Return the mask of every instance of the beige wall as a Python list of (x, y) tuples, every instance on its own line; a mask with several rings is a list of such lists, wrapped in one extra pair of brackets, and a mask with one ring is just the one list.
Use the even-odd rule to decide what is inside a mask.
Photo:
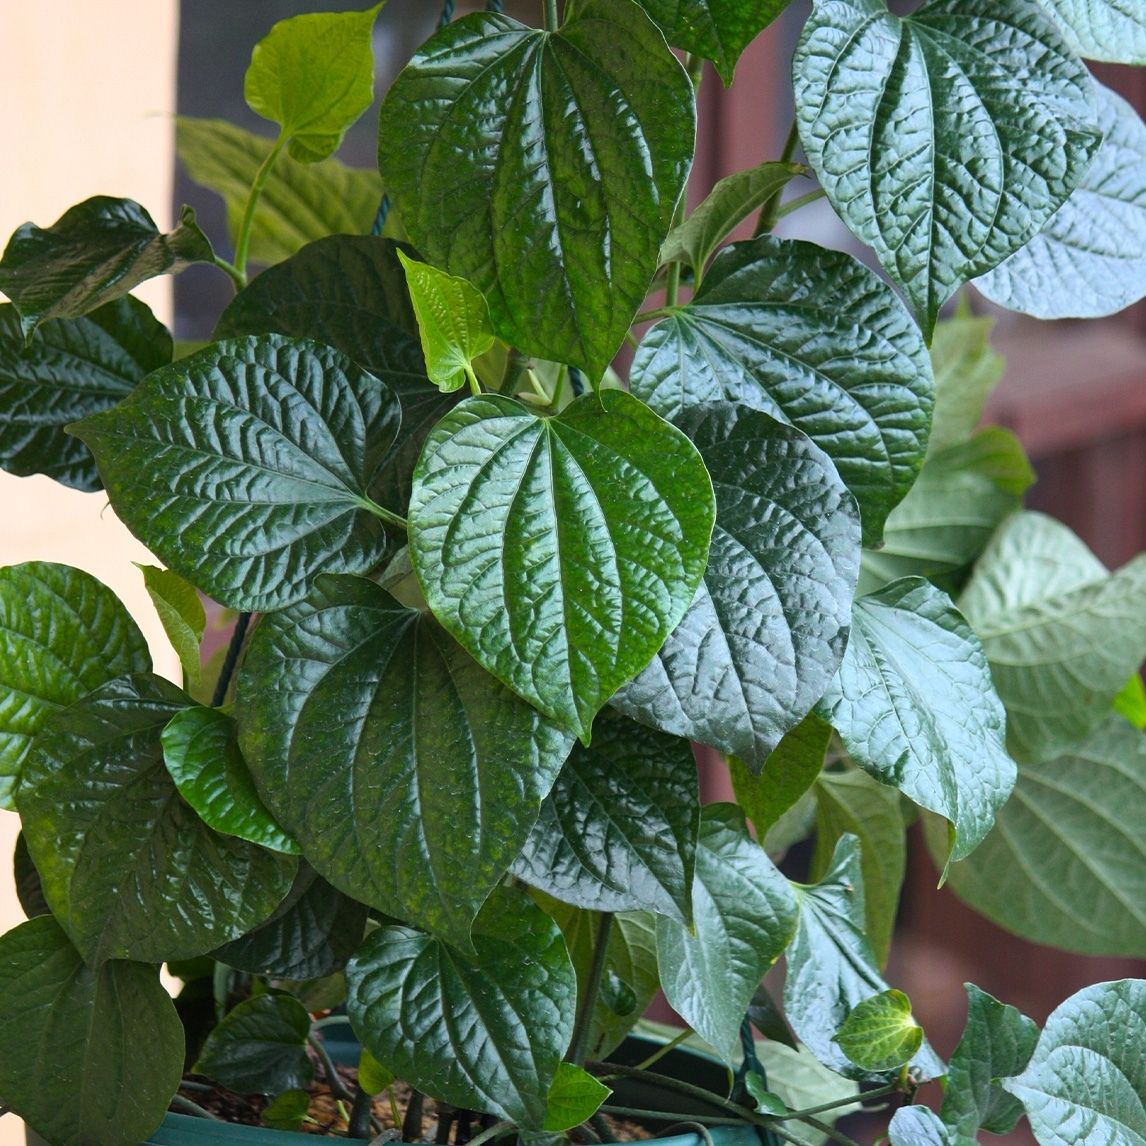
[[(0, 0), (0, 74), (3, 78), (5, 112), (0, 121), (0, 243), (25, 220), (48, 226), (68, 207), (96, 193), (133, 197), (147, 208), (161, 227), (170, 225), (177, 0), (117, 0), (113, 3), (61, 0), (50, 4)], [(171, 677), (176, 670), (132, 562), (149, 558), (106, 509), (106, 497), (74, 493), (41, 478), (18, 479), (0, 473), (0, 565), (33, 559), (58, 561), (83, 567), (111, 585), (148, 629), (158, 670)], [(0, 811), (0, 932), (22, 919), (12, 889), (10, 859), (17, 821), (13, 814)], [(162, 280), (139, 292), (163, 319), (169, 319), (170, 283)], [(21, 1127), (12, 1115), (0, 1119), (0, 1146), (15, 1146), (23, 1141)]]

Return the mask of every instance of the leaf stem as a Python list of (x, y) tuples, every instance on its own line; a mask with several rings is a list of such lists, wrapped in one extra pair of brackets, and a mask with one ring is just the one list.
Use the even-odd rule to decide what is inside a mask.
[(232, 280), (235, 287), (236, 291), (242, 290), (247, 284), (247, 277), (235, 266), (215, 253), (213, 261), (214, 265), (224, 271)]
[(826, 197), (826, 192), (821, 188), (817, 188), (792, 200), (777, 209), (776, 215), (776, 222), (780, 219), (810, 203)]
[[(605, 1113), (627, 1117), (670, 1122), (679, 1122), (683, 1116), (678, 1112), (670, 1112), (622, 1106), (606, 1103), (599, 1109)], [(705, 1115), (689, 1114), (689, 1121), (717, 1126), (728, 1125), (743, 1125), (743, 1119), (731, 1116)]]
[(258, 169), (249, 193), (237, 236), (234, 262), (234, 266), (240, 276), (246, 281), (246, 266), (255, 211), (261, 193), (272, 168), (279, 155), (288, 142), (288, 136), (281, 130), (278, 138)]
[(215, 1121), (224, 1121), (193, 1101), (181, 1095), (177, 1094), (172, 1096), (169, 1106), (174, 1111), (195, 1117)]
[(471, 1139), (467, 1146), (481, 1146), (485, 1143), (514, 1131), (516, 1127), (513, 1123), (506, 1121), (499, 1121), (482, 1131)]
[[(778, 219), (783, 187), (776, 190), (763, 206), (753, 234), (754, 238), (771, 231), (774, 227)], [(791, 127), (779, 160), (780, 163), (787, 163), (791, 161), (799, 142), (797, 122), (794, 118)]]
[(230, 639), (226, 654), (212, 698), (211, 707), (217, 708), (223, 704), (237, 665), (242, 645), (246, 635), (252, 614), (248, 612), (240, 612)]
[(552, 403), (552, 397), (547, 391), (531, 366), (527, 366), (525, 370), (525, 374), (530, 386), (534, 393), (548, 405)]
[(359, 499), (361, 506), (385, 522), (408, 532), (408, 520), (365, 497)]
[(829, 1111), (852, 1105), (861, 1105), (869, 1101), (899, 1093), (901, 1088), (898, 1083), (893, 1083), (867, 1092), (863, 1092), (805, 1109), (790, 1112), (786, 1117), (790, 1118), (801, 1119)]
[(592, 959), (577, 1013), (567, 1060), (578, 1066), (583, 1065), (588, 1049), (589, 1036), (607, 960), (607, 950), (614, 917), (612, 912), (602, 912), (599, 917)]
[(312, 1034), (308, 1036), (307, 1041), (318, 1057), (328, 1085), (333, 1096), (337, 1099), (345, 1101), (356, 1101), (356, 1097), (346, 1085), (338, 1073), (321, 1036)]
[(464, 368), (469, 384), (471, 392), (474, 396), (480, 396), (482, 392), (481, 384), (471, 363), (466, 361)]
[(544, 0), (544, 27), (546, 31), (553, 32), (557, 30), (559, 26), (558, 5), (557, 0)]
[(693, 1033), (690, 1029), (685, 1028), (669, 1042), (660, 1047), (652, 1054), (636, 1065), (639, 1070), (647, 1070), (663, 1057), (686, 1041)]

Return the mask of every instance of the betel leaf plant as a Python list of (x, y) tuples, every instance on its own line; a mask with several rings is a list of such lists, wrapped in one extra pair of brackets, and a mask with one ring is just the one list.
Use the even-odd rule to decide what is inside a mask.
[[(816, 0), (791, 60), (796, 120), (785, 152), (723, 179), (691, 213), (685, 207), (700, 82), (732, 84), (740, 52), (788, 7), (780, 0), (545, 0), (521, 22), (493, 4), (442, 22), (385, 93), (378, 121), (378, 173), (347, 169), (332, 153), (372, 101), (375, 8), (284, 20), (255, 47), (243, 90), (273, 138), (210, 120), (177, 124), (187, 170), (227, 200), (230, 235), (207, 239), (188, 208), (168, 234), (136, 202), (98, 197), (11, 236), (0, 270), (0, 464), (105, 496), (163, 565), (141, 571), (184, 671), (177, 683), (156, 676), (137, 624), (108, 589), (80, 570), (38, 561), (0, 570), (0, 801), (22, 817), (15, 876), (29, 920), (0, 938), (0, 1102), (54, 1146), (134, 1146), (155, 1133), (168, 1108), (200, 1112), (212, 1085), (265, 1099), (265, 1125), (301, 1126), (316, 1072), (344, 1104), (349, 1135), (372, 1138), (396, 1076), (413, 1089), (402, 1132), (418, 1137), (423, 1096), (438, 1100), (437, 1140), (594, 1141), (613, 1132), (599, 1116), (621, 1110), (701, 1128), (752, 1127), (771, 1142), (853, 1141), (832, 1123), (840, 1112), (878, 1100), (892, 1146), (961, 1146), (1027, 1119), (1044, 1145), (1146, 1142), (1146, 981), (1101, 982), (1065, 1001), (1044, 1026), (970, 985), (966, 1031), (947, 1063), (929, 1045), (906, 995), (884, 979), (910, 821), (920, 812), (942, 878), (982, 914), (1036, 941), (1090, 953), (1146, 954), (1146, 689), (1146, 557), (1112, 573), (1062, 524), (1022, 508), (1033, 474), (1014, 436), (978, 422), (1001, 368), (986, 320), (949, 301), (970, 282), (1001, 306), (1051, 317), (1104, 315), (1146, 294), (1146, 129), (1129, 105), (1097, 84), (1078, 54), (1142, 64), (1146, 15), (1108, 0), (931, 0), (900, 16), (876, 0)], [(229, 274), (236, 291), (206, 346), (181, 349), (130, 289), (195, 261)], [(673, 1036), (729, 1065), (727, 1087), (702, 1091), (619, 1049), (660, 987), (685, 1025)], [(774, 228), (824, 195), (886, 273)], [(361, 1048), (356, 1083), (333, 1070), (323, 1032), (340, 1007)], [(694, 745), (730, 775), (734, 801), (702, 804)], [(225, 658), (202, 656), (207, 597), (235, 622)], [(780, 866), (785, 848), (810, 835), (810, 867)], [(186, 984), (174, 1003), (159, 978), (162, 964)], [(783, 957), (783, 992), (761, 983)], [(797, 177), (817, 189), (784, 198)]]

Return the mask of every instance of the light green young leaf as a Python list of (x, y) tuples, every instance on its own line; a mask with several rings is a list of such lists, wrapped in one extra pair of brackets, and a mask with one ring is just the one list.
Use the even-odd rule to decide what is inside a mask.
[(1135, 673), (1114, 699), (1113, 708), (1122, 715), (1139, 731), (1146, 731), (1146, 687), (1141, 676)]
[(855, 235), (871, 246), (885, 269), (906, 292), (928, 339), (941, 305), (962, 284), (999, 264), (1040, 230), (1078, 184), (1101, 140), (1089, 71), (1065, 46), (1055, 27), (1030, 0), (932, 0), (902, 19), (890, 13), (883, 0), (833, 0), (816, 5), (804, 28), (793, 62), (797, 119), (804, 150), (830, 200)]
[(161, 568), (136, 563), (143, 576), (146, 590), (155, 608), (165, 632), (179, 658), (185, 680), (191, 687), (198, 686), (201, 677), (200, 646), (206, 624), (206, 612), (196, 589), (177, 574)]
[(476, 378), (473, 369), (474, 360), (492, 348), (495, 338), (486, 302), (481, 293), (467, 280), (451, 275), (428, 264), (410, 259), (399, 249), (398, 257), (404, 270), (419, 328), (421, 343), (430, 380), (443, 392), (451, 392), (464, 386), (469, 378)]
[(930, 351), (935, 381), (935, 404), (928, 447), (929, 456), (969, 439), (980, 422), (986, 400), (1001, 380), (1005, 369), (1005, 359), (994, 350), (990, 340), (995, 324), (993, 318), (973, 316), (968, 310), (960, 310), (955, 315), (936, 324)]
[(1087, 59), (1129, 64), (1146, 64), (1146, 12), (1132, 0), (1040, 0), (1042, 5), (1055, 19), (1068, 43), (1078, 54)]
[(923, 1030), (914, 1020), (910, 1001), (904, 993), (896, 989), (888, 989), (862, 1001), (852, 1008), (833, 1040), (854, 1064), (866, 1071), (881, 1073), (894, 1070), (911, 1060), (922, 1046)]
[(542, 1128), (547, 1132), (560, 1133), (570, 1129), (589, 1119), (613, 1091), (580, 1067), (568, 1062), (561, 1062), (558, 1067), (549, 1091), (547, 1109)]
[(383, 1065), (367, 1050), (363, 1048), (359, 1057), (357, 1082), (368, 1094), (376, 1095), (387, 1089), (396, 1080), (393, 1072)]
[(372, 103), (374, 74), (372, 40), (374, 21), (386, 0), (365, 11), (304, 13), (278, 22), (254, 48), (244, 83), (244, 98), (254, 112), (280, 125), (280, 138), (290, 138), (289, 154), (295, 159), (309, 164), (326, 158), (337, 149), (346, 131)]

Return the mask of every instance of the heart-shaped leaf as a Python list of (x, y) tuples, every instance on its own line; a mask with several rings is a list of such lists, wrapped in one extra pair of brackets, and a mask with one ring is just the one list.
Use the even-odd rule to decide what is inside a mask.
[(456, 947), (467, 948), (471, 920), (523, 845), (573, 741), (473, 662), (427, 614), (405, 608), (377, 585), (354, 578), (323, 578), (308, 600), (263, 620), (254, 634), (239, 681), (236, 711), (243, 750), (266, 804), (325, 878), (353, 897), (448, 938)]
[(349, 988), (348, 1011), (356, 1033), (371, 1052), (400, 1076), (432, 1096), (461, 1107), (493, 1112), (526, 1128), (541, 1129), (546, 1119), (549, 1092), (572, 1033), (576, 993), (576, 979), (558, 926), (521, 892), (499, 887), (490, 898), (473, 930), (477, 959), (469, 959), (433, 937), (400, 927), (383, 927), (373, 933), (346, 970)]
[(1131, 0), (1040, 0), (1041, 6), (1054, 17), (1069, 45), (1084, 58), (1129, 64), (1146, 64), (1146, 13)]
[(724, 403), (685, 408), (674, 421), (694, 441), (711, 478), (718, 508), (704, 581), (688, 612), (643, 673), (616, 693), (611, 704), (639, 721), (733, 754), (758, 770), (783, 737), (808, 712), (836, 673), (846, 642), (859, 559), (860, 525), (855, 504), (826, 455), (801, 432), (755, 409)]
[(1134, 1146), (1146, 1140), (1146, 981), (1137, 978), (1092, 985), (1073, 995), (1050, 1014), (1030, 1061), (1021, 1075), (1003, 1080), (1002, 1086), (1022, 1102), (1040, 1146), (1099, 1146), (1105, 1142)]
[[(1098, 121), (1105, 138), (1079, 185), (1042, 230), (1003, 263), (974, 282), (977, 289), (997, 305), (1045, 319), (1098, 317), (1113, 314), (1146, 296), (1146, 127), (1135, 108), (1111, 90), (1098, 84)], [(1141, 27), (1146, 40), (1146, 20)]]
[(568, 1062), (562, 1062), (558, 1066), (548, 1097), (548, 1106), (543, 1126), (544, 1131), (559, 1133), (577, 1126), (593, 1116), (612, 1091), (582, 1068)]
[(184, 1058), (184, 1035), (181, 1022), (154, 966), (116, 960), (94, 970), (87, 967), (55, 920), (43, 915), (0, 936), (0, 1075), (4, 1080), (4, 1104), (55, 1146), (82, 1146), (97, 1141), (103, 1146), (136, 1146), (157, 1128), (180, 1081)]
[(137, 202), (98, 195), (70, 209), (50, 228), (41, 228), (29, 222), (14, 232), (0, 261), (0, 290), (17, 306), (25, 338), (47, 319), (80, 317), (128, 294), (137, 284), (163, 273), (176, 273), (194, 262), (213, 262), (214, 255), (190, 208), (183, 207), (178, 228), (167, 234), (160, 233), (150, 216)]
[[(784, 1012), (800, 1040), (808, 1047), (820, 1062), (846, 1077), (864, 1079), (880, 1075), (855, 1066), (832, 1039), (855, 1005), (889, 988), (880, 975), (865, 931), (864, 886), (857, 838), (844, 835), (837, 844), (828, 873), (814, 886), (798, 888), (799, 918), (796, 934), (786, 953), (787, 973), (784, 990)], [(920, 1080), (940, 1077), (946, 1070), (926, 1041), (911, 1060), (911, 1072)]]
[(887, 513), (906, 494), (923, 461), (933, 400), (931, 365), (920, 333), (891, 289), (852, 257), (807, 243), (764, 237), (734, 245), (719, 255), (693, 300), (654, 326), (639, 346), (631, 372), (632, 391), (665, 417), (675, 420), (681, 410), (700, 403), (730, 401), (757, 409), (795, 425), (827, 453), (861, 507), (865, 545), (878, 543)]
[(110, 303), (83, 317), (53, 321), (42, 325), (33, 340), (26, 346), (17, 310), (9, 304), (0, 305), (0, 467), (19, 476), (41, 473), (71, 487), (90, 492), (100, 487), (94, 462), (84, 444), (62, 432), (67, 423), (117, 404), (149, 372), (172, 361), (172, 337), (144, 304), (129, 296)]
[(290, 138), (290, 155), (297, 160), (310, 163), (325, 159), (337, 149), (346, 131), (373, 102), (373, 27), (384, 0), (373, 7), (364, 11), (304, 13), (278, 22), (254, 48), (244, 83), (244, 96), (252, 111), (280, 125), (282, 139)]
[(950, 859), (957, 860), (971, 853), (991, 828), (996, 813), (1012, 791), (1016, 769), (1004, 746), (1005, 718), (1002, 705), (993, 688), (986, 655), (976, 635), (945, 594), (919, 578), (906, 578), (855, 602), (851, 637), (840, 671), (820, 703), (820, 714), (832, 723), (852, 758), (881, 782), (897, 788), (918, 804), (947, 818), (953, 828)]
[(190, 702), (179, 689), (158, 677), (138, 674), (113, 680), (75, 704), (48, 716), (25, 763), (18, 802), (30, 854), (43, 880), (45, 894), (53, 912), (88, 963), (96, 967), (109, 959), (136, 959), (147, 962), (191, 958), (243, 933), (267, 918), (289, 891), (298, 861), (210, 830), (179, 796), (164, 765), (160, 734), (172, 716)]
[(380, 516), (390, 516), (374, 502), (375, 485), (401, 419), (397, 401), (384, 385), (331, 347), (272, 335), (219, 342), (150, 376), (116, 409), (86, 419), (71, 428), (91, 447), (114, 506), (129, 528), (166, 564), (219, 601), (237, 609), (266, 612), (304, 597), (317, 572), (360, 572), (381, 563), (389, 544)]
[(797, 904), (791, 887), (756, 841), (747, 832), (741, 812), (733, 805), (716, 804), (705, 807), (698, 844), (693, 895), (693, 929), (663, 915), (657, 918), (657, 959), (666, 1000), (701, 1037), (725, 1057), (730, 1053), (746, 1011), (761, 978), (788, 945), (796, 928)]
[(201, 643), (206, 625), (206, 612), (202, 601), (194, 587), (171, 571), (148, 565), (139, 565), (148, 595), (154, 605), (164, 630), (179, 658), (185, 681), (189, 686), (199, 686), (201, 679)]
[(505, 16), (478, 12), (457, 21), (431, 39), (398, 77), (381, 106), (379, 129), (379, 167), (413, 242), (430, 262), (472, 283), (487, 299), (496, 331), (507, 342), (536, 357), (580, 366), (595, 384), (617, 350), (647, 292), (692, 159), (695, 114), (692, 85), (656, 27), (633, 0), (584, 0), (557, 32), (533, 30)]
[(852, 1062), (863, 1070), (878, 1073), (894, 1070), (908, 1062), (921, 1048), (923, 1036), (922, 1028), (915, 1022), (909, 998), (899, 990), (889, 989), (862, 1001), (853, 1007), (833, 1039)]
[(1092, 81), (1084, 65), (1071, 53), (1048, 18), (1030, 0), (931, 0), (904, 19), (890, 14), (883, 0), (831, 0), (817, 4), (806, 24), (793, 61), (797, 121), (804, 151), (830, 201), (856, 236), (871, 245), (884, 268), (906, 292), (929, 338), (940, 306), (962, 284), (997, 265), (1040, 231), (1078, 184), (1102, 137), (1096, 122)]
[(936, 324), (930, 351), (935, 383), (935, 402), (928, 448), (928, 457), (969, 439), (981, 421), (986, 400), (1003, 377), (1006, 361), (990, 344), (995, 321), (989, 317), (974, 316), (964, 307), (955, 315)]
[[(250, 231), (249, 253), (254, 262), (277, 264), (311, 242), (333, 234), (362, 235), (370, 231), (384, 190), (377, 170), (350, 168), (333, 158), (317, 163), (300, 163), (285, 155), (280, 155), (264, 181)], [(220, 194), (226, 203), (228, 229), (233, 242), (237, 238), (252, 184), (275, 141), (248, 131), (223, 120), (179, 116), (176, 121), (176, 148), (179, 157), (193, 181)]]
[(1042, 514), (1026, 512), (1016, 515), (1001, 527), (979, 562), (958, 604), (982, 641), (996, 687), (1007, 709), (1007, 746), (1018, 761), (1049, 759), (1078, 742), (1104, 719), (1116, 695), (1146, 658), (1146, 612), (1139, 607), (1146, 588), (1146, 557), (1138, 557), (1112, 575), (1067, 527)]
[(700, 811), (696, 763), (687, 740), (652, 731), (609, 711), (598, 719), (592, 748), (575, 747), (541, 808), (541, 814), (512, 870), (520, 879), (565, 902), (590, 910), (612, 912), (648, 909), (672, 916), (687, 924), (691, 921), (691, 894)]
[[(972, 857), (950, 869), (950, 885), (960, 898), (1001, 926), (1032, 941), (1090, 954), (1146, 956), (1146, 902), (1140, 892), (1146, 884), (1146, 842), (1141, 831), (1142, 809), (1146, 807), (1146, 741), (1121, 715), (1111, 712), (1089, 737), (1057, 758), (1022, 765), (1013, 795), (998, 815), (995, 828)], [(933, 852), (942, 846), (940, 829), (928, 823), (928, 840)]]
[(161, 738), (165, 764), (180, 793), (208, 825), (216, 831), (255, 843), (278, 852), (298, 855), (298, 845), (283, 831), (262, 802), (239, 748), (234, 720), (217, 709), (195, 706), (177, 712), (163, 730)]
[(124, 674), (150, 671), (152, 663), (144, 637), (116, 595), (89, 574), (70, 567), (43, 562), (32, 562), (0, 569), (0, 729), (0, 808), (11, 810), (23, 763), (35, 736), (50, 713), (75, 702), (104, 683)]
[(534, 706), (588, 743), (594, 715), (622, 683), (641, 671), (688, 610), (704, 572), (714, 515), (711, 483), (700, 456), (685, 436), (623, 390), (586, 394), (555, 417), (540, 417), (515, 400), (495, 395), (468, 399), (444, 417), (429, 435), (416, 471), (409, 518), (411, 557), (429, 605), (440, 621), (481, 664)]
[(901, 1108), (895, 1112), (888, 1126), (888, 1140), (892, 1146), (950, 1146), (952, 1137), (946, 1126), (934, 1112), (928, 1108), (920, 1105), (914, 1105)]

